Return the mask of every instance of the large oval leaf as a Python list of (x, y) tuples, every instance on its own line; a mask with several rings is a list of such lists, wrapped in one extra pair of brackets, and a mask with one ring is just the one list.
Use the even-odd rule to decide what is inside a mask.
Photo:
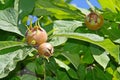
[(69, 60), (73, 65), (76, 69), (77, 69), (80, 63), (80, 61), (79, 54), (76, 54), (72, 55), (66, 52), (62, 53), (61, 54)]
[[(53, 27), (55, 31), (52, 33), (55, 34), (65, 32), (74, 32), (75, 29), (81, 26), (82, 26), (82, 22), (78, 21), (69, 21), (57, 20), (56, 22), (55, 20)], [(51, 41), (50, 42), (53, 46), (57, 46), (62, 44), (66, 42), (68, 40), (66, 39), (68, 38), (64, 37), (60, 36), (62, 37), (53, 37)]]
[[(0, 42), (0, 45), (3, 45), (3, 47), (4, 48), (0, 47), (0, 78), (2, 78), (8, 75), (10, 71), (14, 70), (16, 66), (17, 62), (22, 60), (25, 59), (26, 56), (34, 50), (34, 48), (29, 47), (25, 45), (24, 46), (22, 42), (20, 46), (20, 42), (10, 42), (12, 41), (8, 42), (10, 41), (6, 42), (2, 41), (4, 42)], [(10, 47), (7, 47), (8, 46)]]
[(9, 41), (0, 41), (0, 50), (12, 47), (18, 46), (27, 45), (25, 43), (21, 42)]
[[(108, 39), (104, 39), (104, 41), (101, 37), (100, 40), (96, 41), (96, 38), (94, 41), (94, 37), (96, 37), (95, 34), (93, 38), (91, 37), (90, 39), (89, 37), (84, 35), (83, 33), (83, 35), (79, 33), (58, 33), (60, 34), (55, 34), (55, 36), (59, 37), (57, 36), (62, 37), (64, 37), (76, 39), (88, 42), (99, 46), (105, 50), (109, 53), (110, 53), (110, 55), (114, 57), (117, 62), (119, 62), (119, 46), (115, 45), (112, 41)], [(92, 35), (92, 34), (91, 33), (91, 35)]]
[(65, 0), (37, 0), (36, 3), (35, 10), (34, 8), (34, 13), (32, 14), (39, 16), (51, 15), (56, 17), (58, 19), (82, 19), (84, 15), (81, 14), (80, 10), (79, 10), (73, 6), (68, 4), (63, 1)]
[(108, 52), (105, 52), (104, 50), (97, 46), (93, 45), (92, 46), (91, 44), (90, 49), (96, 62), (100, 64), (104, 69), (106, 68), (110, 60), (110, 58), (108, 56)]
[(6, 31), (13, 32), (18, 34), (22, 36), (24, 35), (22, 34), (17, 26), (18, 16), (17, 12), (12, 8), (8, 8), (10, 9), (1, 10), (0, 13), (1, 17), (0, 15), (0, 29)]

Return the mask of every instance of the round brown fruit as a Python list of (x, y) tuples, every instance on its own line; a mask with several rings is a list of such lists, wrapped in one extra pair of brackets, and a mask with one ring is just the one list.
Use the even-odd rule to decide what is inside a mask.
[(45, 56), (43, 57), (48, 58), (53, 55), (54, 50), (53, 46), (49, 43), (45, 43), (41, 44), (38, 48), (38, 51), (40, 56)]
[(103, 16), (94, 12), (92, 12), (86, 16), (85, 21), (86, 26), (91, 30), (96, 30), (100, 29), (104, 22)]
[(33, 28), (29, 28), (31, 29), (27, 30), (26, 34), (26, 38), (27, 42), (29, 45), (38, 46), (41, 44), (46, 42), (47, 40), (47, 33), (46, 32), (43, 28), (36, 26)]

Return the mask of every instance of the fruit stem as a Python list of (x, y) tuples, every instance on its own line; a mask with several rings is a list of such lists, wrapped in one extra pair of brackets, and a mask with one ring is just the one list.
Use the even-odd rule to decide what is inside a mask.
[(25, 27), (26, 27), (29, 32), (30, 30), (30, 29), (26, 24)]
[(44, 69), (44, 80), (46, 79), (46, 65), (45, 62), (46, 64), (45, 60), (45, 58), (43, 63)]
[(95, 7), (91, 4), (89, 0), (86, 0), (87, 4), (89, 5), (91, 10), (94, 12), (95, 12)]
[(42, 30), (40, 25), (38, 20), (37, 23), (38, 27), (41, 31)]
[(50, 30), (47, 34), (48, 34), (48, 36), (52, 34), (55, 30), (56, 29), (54, 29)]
[(55, 30), (56, 32), (57, 28), (54, 28), (54, 29), (50, 31), (47, 33), (49, 37), (49, 39), (51, 39), (55, 36), (53, 35), (49, 35), (52, 34)]
[(39, 21), (44, 17), (42, 16), (39, 18), (38, 19), (35, 23), (36, 26), (40, 26), (39, 23)]
[(40, 26), (39, 21), (44, 17), (42, 16), (39, 18), (38, 18), (37, 22), (38, 26)]
[(39, 19), (38, 17), (38, 21), (42, 19), (43, 17), (42, 15)]
[(39, 21), (38, 19), (37, 24), (40, 28), (40, 26)]
[(35, 23), (35, 26), (37, 26), (37, 20)]
[(32, 19), (30, 19), (30, 30), (32, 27)]

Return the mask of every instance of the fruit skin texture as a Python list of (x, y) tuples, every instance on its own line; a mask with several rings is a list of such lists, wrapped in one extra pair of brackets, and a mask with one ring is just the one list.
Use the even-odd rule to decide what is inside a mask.
[(27, 29), (26, 36), (26, 40), (29, 45), (38, 46), (41, 44), (46, 42), (48, 37), (46, 32), (43, 28), (36, 26), (33, 28), (33, 27), (28, 30)]
[(104, 22), (103, 16), (94, 12), (92, 12), (86, 16), (85, 21), (86, 26), (91, 30), (96, 30), (100, 29)]
[(38, 52), (40, 56), (45, 56), (43, 57), (48, 58), (53, 55), (54, 50), (53, 46), (49, 43), (45, 43), (41, 44), (38, 48)]

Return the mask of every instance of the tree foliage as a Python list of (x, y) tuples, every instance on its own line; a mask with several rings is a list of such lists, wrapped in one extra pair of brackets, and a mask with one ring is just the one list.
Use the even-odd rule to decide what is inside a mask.
[[(102, 8), (98, 9), (87, 0), (87, 4), (92, 8), (90, 9), (79, 8), (74, 6), (69, 3), (72, 0), (0, 0), (0, 56), (0, 79), (3, 80), (59, 80), (120, 80), (120, 52), (119, 48), (120, 48), (120, 11), (120, 5), (119, 7), (120, 1), (118, 0), (107, 0), (109, 1), (102, 0), (98, 0)], [(28, 45), (25, 40), (25, 35), (27, 28), (26, 29), (27, 21), (33, 21), (28, 15), (37, 16), (37, 18), (44, 17), (39, 20), (40, 25), (46, 30), (49, 36), (48, 42), (54, 46), (54, 55), (47, 60), (40, 56), (38, 56), (38, 53), (34, 47)], [(99, 30), (93, 31), (87, 28), (84, 21), (86, 15), (90, 13), (91, 9), (97, 12), (104, 16), (104, 23)], [(32, 24), (35, 25), (35, 23)]]

